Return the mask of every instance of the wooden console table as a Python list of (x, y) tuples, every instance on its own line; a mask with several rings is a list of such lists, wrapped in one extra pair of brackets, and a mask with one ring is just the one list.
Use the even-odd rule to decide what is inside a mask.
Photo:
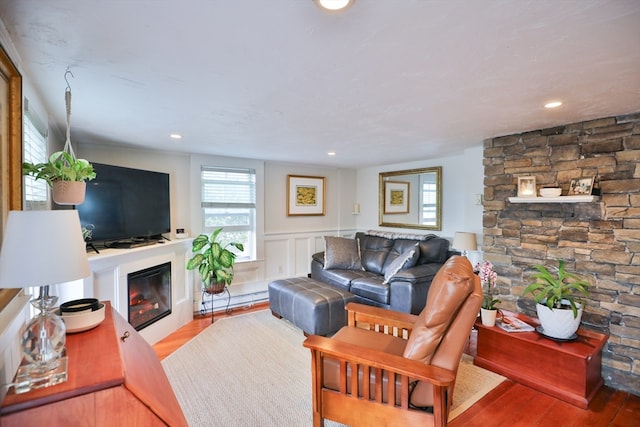
[(68, 379), (65, 383), (16, 395), (11, 388), (0, 408), (0, 423), (3, 427), (16, 426), (136, 426), (187, 426), (187, 422), (154, 350), (111, 306), (109, 302), (105, 302), (105, 320), (95, 328), (85, 332), (67, 335), (66, 348), (68, 359)]
[[(513, 380), (572, 404), (585, 409), (603, 383), (601, 375), (601, 357), (602, 349), (608, 339), (607, 335), (579, 328), (576, 340), (568, 342), (559, 342), (544, 337), (537, 332), (516, 332), (508, 333), (497, 326), (489, 327), (485, 326), (478, 320), (475, 325), (478, 331), (477, 342), (477, 355), (474, 360), (474, 364), (503, 375)], [(535, 327), (539, 325), (538, 321), (521, 314), (510, 313), (505, 311), (507, 315), (514, 316)]]

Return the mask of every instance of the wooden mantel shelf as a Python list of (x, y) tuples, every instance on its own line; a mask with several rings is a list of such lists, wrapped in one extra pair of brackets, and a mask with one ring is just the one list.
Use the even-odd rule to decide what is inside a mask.
[(599, 196), (591, 195), (575, 195), (571, 196), (545, 197), (508, 197), (509, 202), (514, 203), (587, 203), (594, 202), (599, 200)]

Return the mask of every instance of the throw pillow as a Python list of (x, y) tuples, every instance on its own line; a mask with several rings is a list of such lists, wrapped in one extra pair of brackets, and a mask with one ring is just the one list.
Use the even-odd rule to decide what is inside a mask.
[(324, 270), (335, 269), (362, 270), (358, 240), (353, 239), (338, 237), (325, 236), (325, 253)]
[(401, 270), (415, 266), (418, 260), (420, 254), (418, 242), (402, 254), (397, 257), (388, 267), (385, 272), (383, 284), (387, 284), (394, 275)]

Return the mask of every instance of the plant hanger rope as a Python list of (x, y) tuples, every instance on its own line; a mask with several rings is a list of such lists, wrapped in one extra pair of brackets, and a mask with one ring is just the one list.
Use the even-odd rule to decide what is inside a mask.
[(67, 125), (66, 132), (66, 140), (65, 145), (63, 151), (69, 153), (74, 160), (76, 159), (75, 154), (71, 145), (70, 131), (71, 109), (71, 90), (67, 75), (74, 77), (71, 71), (67, 67), (64, 77), (67, 86), (65, 90), (66, 116), (66, 121)]

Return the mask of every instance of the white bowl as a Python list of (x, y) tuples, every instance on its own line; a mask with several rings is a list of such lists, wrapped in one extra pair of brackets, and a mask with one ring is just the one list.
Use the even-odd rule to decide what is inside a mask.
[(557, 197), (561, 195), (562, 189), (560, 188), (541, 188), (540, 191), (540, 195), (543, 197)]
[(60, 315), (65, 324), (67, 333), (74, 333), (86, 331), (99, 325), (105, 319), (105, 305), (101, 302), (98, 309), (93, 311), (74, 313), (64, 313), (60, 314), (60, 309), (56, 310), (56, 314)]

